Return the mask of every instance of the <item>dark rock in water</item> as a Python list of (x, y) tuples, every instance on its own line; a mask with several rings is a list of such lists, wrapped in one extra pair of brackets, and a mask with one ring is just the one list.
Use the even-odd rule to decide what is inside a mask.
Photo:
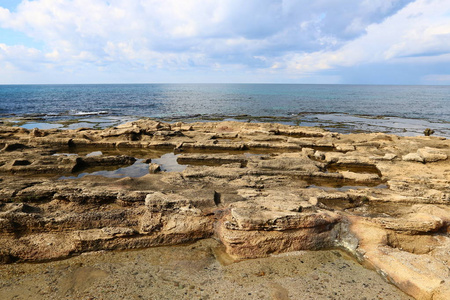
[(162, 171), (161, 170), (160, 165), (159, 165), (155, 163), (150, 163), (149, 166), (149, 173), (152, 174), (158, 173)]
[(426, 128), (424, 131), (424, 135), (426, 136), (430, 136), (435, 133), (435, 131), (429, 128)]

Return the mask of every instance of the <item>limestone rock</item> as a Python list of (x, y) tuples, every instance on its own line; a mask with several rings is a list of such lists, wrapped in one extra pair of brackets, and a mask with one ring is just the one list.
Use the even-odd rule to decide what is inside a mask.
[[(91, 251), (139, 248), (184, 243), (213, 236), (222, 241), (228, 254), (238, 259), (261, 257), (288, 251), (345, 247), (359, 260), (374, 268), (388, 280), (417, 299), (448, 298), (450, 232), (450, 177), (450, 140), (436, 137), (403, 137), (391, 135), (358, 133), (345, 135), (327, 132), (321, 129), (269, 123), (217, 122), (176, 123), (172, 124), (147, 119), (135, 121), (103, 130), (85, 128), (74, 130), (28, 130), (0, 125), (0, 207), (0, 263), (20, 262), (62, 258)], [(178, 162), (188, 165), (184, 172), (155, 172), (159, 168), (150, 161), (168, 152), (179, 154)], [(138, 177), (127, 169), (141, 168), (144, 158), (149, 168), (145, 175)], [(114, 174), (124, 178), (108, 178), (90, 172), (120, 170)], [(139, 159), (139, 163), (131, 168), (122, 168), (132, 164)]]
[(247, 159), (242, 155), (237, 155), (215, 154), (182, 154), (177, 158), (177, 162), (183, 164), (199, 164), (212, 166), (217, 165), (221, 165), (234, 163), (238, 163), (242, 166), (246, 165)]
[(220, 239), (226, 248), (226, 252), (235, 259), (239, 259), (264, 257), (275, 254), (292, 251), (305, 250), (316, 250), (331, 247), (334, 243), (337, 236), (337, 232), (333, 230), (332, 225), (330, 229), (322, 227), (316, 227), (304, 228), (299, 230), (283, 231), (244, 231), (227, 229), (224, 225), (218, 228), (218, 232)]
[(149, 173), (152, 174), (158, 173), (162, 171), (161, 170), (160, 165), (159, 165), (155, 163), (150, 163), (149, 166)]
[(383, 158), (383, 159), (388, 160), (392, 160), (397, 157), (397, 155), (392, 153), (386, 153)]
[(145, 204), (149, 209), (151, 211), (155, 212), (159, 212), (171, 210), (179, 210), (190, 205), (190, 201), (180, 195), (176, 194), (166, 194), (159, 192), (155, 192), (147, 195), (145, 199)]
[(310, 158), (314, 156), (315, 150), (311, 148), (302, 148), (302, 153), (306, 156)]
[(320, 171), (318, 167), (313, 161), (306, 157), (291, 157), (281, 155), (272, 159), (264, 160), (258, 162), (257, 167), (264, 169), (287, 170), (297, 170), (309, 172), (315, 172)]
[(423, 163), (424, 161), (424, 159), (420, 154), (416, 153), (410, 153), (408, 154), (403, 156), (402, 159), (404, 161), (408, 161), (419, 162)]
[(336, 145), (336, 147), (337, 152), (338, 151), (347, 152), (351, 151), (355, 151), (355, 149), (356, 149), (354, 145), (348, 144), (340, 144)]
[(229, 221), (224, 224), (227, 229), (240, 230), (275, 230), (280, 231), (293, 229), (317, 227), (335, 223), (340, 219), (337, 215), (330, 212), (299, 213), (283, 211), (272, 211), (252, 209), (248, 207), (244, 208), (235, 208), (231, 209), (231, 217)]
[(440, 150), (438, 149), (427, 147), (416, 150), (419, 156), (420, 155), (426, 163), (427, 162), (434, 162), (442, 160), (446, 160), (448, 156)]
[(341, 173), (344, 177), (345, 179), (352, 180), (358, 182), (367, 182), (380, 180), (379, 176), (376, 174), (362, 173), (358, 173), (347, 171), (342, 171)]
[(27, 146), (23, 144), (19, 143), (13, 143), (9, 144), (5, 144), (5, 145), (0, 151), (14, 151), (23, 149), (27, 148)]
[(408, 215), (403, 218), (399, 219), (395, 218), (374, 218), (373, 221), (378, 224), (384, 228), (400, 231), (408, 232), (412, 233), (427, 232), (436, 231), (443, 227), (443, 220), (435, 216), (423, 213), (414, 213)]
[(106, 228), (77, 231), (74, 234), (77, 240), (84, 241), (105, 240), (109, 240), (115, 237), (119, 237), (130, 236), (134, 234), (135, 232), (133, 229), (124, 227), (104, 227)]

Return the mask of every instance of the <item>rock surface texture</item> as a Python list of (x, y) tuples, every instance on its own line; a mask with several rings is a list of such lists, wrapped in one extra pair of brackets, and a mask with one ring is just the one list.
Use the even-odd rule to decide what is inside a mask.
[[(83, 129), (73, 130), (28, 130), (16, 127), (0, 126), (0, 263), (54, 260), (92, 251), (142, 248), (154, 246), (179, 244), (212, 237), (220, 241), (231, 260), (262, 257), (289, 251), (343, 248), (408, 294), (418, 299), (450, 299), (450, 141), (437, 137), (401, 137), (384, 134), (355, 134), (343, 135), (318, 129), (275, 124), (227, 122), (211, 123), (171, 124), (150, 120), (141, 120), (104, 130)], [(135, 173), (140, 165), (145, 173)]]

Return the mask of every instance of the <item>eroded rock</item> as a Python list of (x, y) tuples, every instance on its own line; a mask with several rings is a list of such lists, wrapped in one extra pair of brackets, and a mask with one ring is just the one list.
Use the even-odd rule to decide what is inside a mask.
[[(19, 128), (0, 126), (1, 149), (0, 157), (0, 263), (58, 259), (90, 251), (139, 248), (182, 243), (213, 236), (223, 243), (228, 254), (235, 259), (254, 258), (290, 251), (344, 247), (358, 259), (370, 265), (391, 282), (418, 299), (450, 299), (448, 284), (450, 209), (450, 142), (445, 139), (425, 137), (399, 137), (383, 134), (358, 134), (342, 135), (318, 129), (275, 124), (227, 122), (186, 124), (181, 122), (170, 124), (152, 120), (139, 120), (104, 130), (86, 128), (75, 130), (23, 130)], [(168, 152), (179, 154), (178, 163), (187, 164), (183, 172), (161, 171), (165, 163), (156, 164), (151, 161)], [(143, 167), (145, 172), (137, 176), (123, 173), (123, 178), (109, 178), (89, 172), (111, 170), (132, 166)]]

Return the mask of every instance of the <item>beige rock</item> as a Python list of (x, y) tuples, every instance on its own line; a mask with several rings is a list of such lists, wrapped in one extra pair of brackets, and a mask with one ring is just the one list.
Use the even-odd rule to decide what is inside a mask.
[[(90, 251), (129, 249), (190, 242), (213, 235), (224, 243), (227, 253), (237, 258), (250, 258), (303, 249), (320, 249), (336, 246), (345, 247), (358, 259), (374, 268), (388, 280), (417, 299), (448, 299), (450, 248), (449, 227), (450, 179), (450, 140), (430, 137), (400, 137), (382, 134), (335, 134), (319, 129), (270, 123), (210, 122), (170, 124), (152, 120), (139, 120), (104, 130), (85, 129), (73, 130), (26, 130), (15, 127), (0, 126), (0, 210), (0, 263), (58, 259)], [(148, 174), (141, 177), (108, 178), (97, 175), (72, 179), (81, 173), (102, 170), (113, 170), (130, 165), (137, 159), (153, 159), (173, 150), (188, 167), (182, 172), (164, 172), (153, 174), (158, 166), (150, 165)]]
[(160, 212), (170, 210), (178, 210), (182, 208), (190, 205), (190, 201), (180, 195), (176, 194), (166, 194), (159, 192), (155, 192), (147, 195), (145, 199), (145, 204), (151, 211), (156, 212)]
[(302, 148), (302, 152), (305, 156), (310, 157), (310, 158), (314, 156), (315, 150), (311, 148)]
[(178, 163), (185, 164), (198, 164), (209, 165), (213, 166), (216, 165), (220, 165), (234, 163), (239, 163), (242, 167), (247, 163), (247, 159), (242, 155), (237, 155), (215, 154), (181, 154), (177, 159)]
[(227, 229), (240, 230), (275, 230), (279, 231), (302, 228), (317, 227), (332, 223), (336, 223), (339, 219), (337, 215), (330, 212), (304, 213), (299, 213), (283, 211), (264, 211), (248, 208), (235, 208), (231, 209), (231, 217), (229, 221), (224, 223)]
[(445, 153), (438, 149), (427, 147), (419, 149), (418, 148), (417, 152), (423, 159), (426, 162), (434, 162), (442, 160), (446, 160), (448, 156)]
[(267, 160), (263, 160), (257, 163), (258, 168), (266, 169), (285, 170), (297, 170), (309, 172), (316, 172), (320, 170), (315, 163), (308, 158), (304, 157), (287, 157), (281, 156), (271, 159)]
[(338, 151), (347, 152), (351, 151), (355, 151), (355, 146), (348, 144), (340, 144), (336, 145), (336, 147), (337, 152)]
[(339, 172), (344, 176), (345, 179), (352, 180), (358, 182), (367, 182), (380, 180), (379, 176), (377, 174), (359, 173), (352, 172), (348, 171), (341, 171), (343, 172)]
[(435, 216), (423, 213), (414, 213), (405, 216), (402, 218), (375, 218), (371, 220), (376, 223), (383, 227), (383, 228), (413, 233), (425, 232), (436, 231), (444, 226), (443, 220)]
[(160, 172), (161, 172), (161, 170), (160, 165), (159, 165), (155, 163), (150, 163), (149, 166), (149, 172), (150, 174), (154, 174)]
[(434, 258), (432, 254), (416, 254), (412, 253), (388, 246), (389, 239), (386, 231), (380, 228), (375, 228), (369, 223), (362, 219), (352, 217), (351, 231), (359, 240), (359, 244), (356, 250), (348, 249), (354, 251), (358, 257), (370, 266), (374, 268), (383, 276), (402, 290), (417, 299), (434, 299), (434, 295), (448, 295), (447, 282), (450, 277), (448, 265), (441, 260)]
[(219, 229), (218, 233), (223, 244), (225, 245), (227, 253), (235, 259), (240, 259), (261, 257), (265, 257), (269, 255), (274, 254), (292, 251), (305, 250), (313, 250), (327, 248), (333, 245), (336, 235), (333, 230), (325, 230), (321, 228), (314, 227), (288, 231), (248, 231), (230, 230), (223, 226)]
[(386, 153), (383, 157), (384, 160), (392, 160), (397, 157), (397, 155), (392, 153)]
[(402, 159), (404, 161), (423, 162), (424, 162), (424, 159), (420, 154), (416, 153), (410, 153), (408, 154), (403, 156)]

